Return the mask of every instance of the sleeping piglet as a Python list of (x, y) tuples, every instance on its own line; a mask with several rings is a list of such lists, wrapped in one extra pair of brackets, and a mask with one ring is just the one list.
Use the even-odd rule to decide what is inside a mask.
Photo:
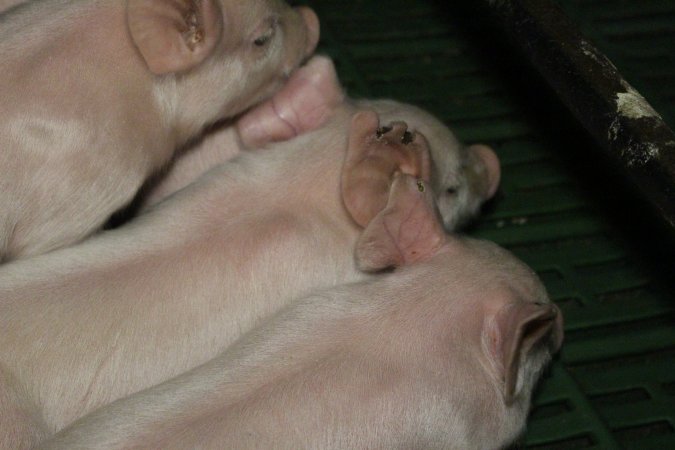
[(480, 156), (468, 163), (466, 150), (455, 146), (450, 132), (438, 120), (414, 107), (390, 102), (364, 102), (340, 104), (323, 126), (289, 140), (270, 145), (270, 149), (242, 153), (225, 164), (215, 166), (196, 181), (165, 198), (123, 227), (102, 233), (78, 245), (0, 266), (0, 399), (0, 446), (18, 448), (34, 444), (80, 417), (112, 401), (169, 379), (209, 360), (251, 328), (292, 300), (313, 290), (362, 279), (367, 276), (355, 267), (353, 254), (358, 237), (377, 212), (386, 207), (392, 178), (398, 173), (408, 174), (427, 184), (433, 181), (432, 159), (453, 172), (438, 177), (462, 182), (458, 189), (471, 198), (441, 212), (461, 216), (495, 190), (498, 168), (495, 157), (485, 164)]
[(365, 280), (324, 290), (292, 303), (208, 363), (167, 382), (115, 402), (81, 419), (46, 443), (42, 449), (201, 448), (274, 449), (500, 449), (512, 442), (524, 428), (533, 387), (552, 353), (559, 348), (563, 336), (561, 312), (549, 300), (534, 272), (506, 251), (489, 242), (444, 235), (433, 208), (433, 198), (426, 184), (410, 176), (396, 175), (386, 207), (372, 220), (358, 242), (357, 258), (362, 268), (375, 271), (403, 264), (392, 273), (375, 275)]
[(197, 135), (207, 124), (239, 113), (277, 91), (297, 65), (315, 49), (320, 28), (316, 15), (308, 8), (292, 9), (280, 0), (80, 0), (6, 1), (4, 7), (15, 6), (0, 14), (0, 72), (4, 75), (0, 90), (3, 107), (0, 116), (0, 262), (38, 254), (76, 242), (101, 226), (111, 214), (129, 202), (149, 175), (169, 161), (175, 149)]
[[(444, 224), (448, 231), (455, 229), (474, 217), (482, 203), (494, 195), (500, 180), (499, 162), (492, 149), (484, 145), (476, 144), (466, 147), (461, 144), (450, 130), (430, 114), (418, 108), (389, 100), (357, 100), (346, 98), (341, 90), (332, 60), (323, 56), (314, 56), (308, 63), (295, 72), (286, 85), (273, 97), (239, 119), (236, 124), (206, 135), (202, 142), (179, 157), (163, 177), (145, 193), (141, 205), (143, 211), (192, 182), (209, 169), (230, 159), (246, 149), (276, 148), (274, 144), (297, 136), (320, 127), (330, 120), (331, 124), (316, 136), (316, 141), (323, 140), (320, 145), (339, 145), (343, 139), (333, 137), (331, 129), (348, 127), (346, 113), (362, 109), (375, 108), (385, 124), (382, 131), (387, 130), (387, 124), (404, 116), (409, 127), (422, 133), (431, 141), (431, 181)], [(303, 141), (299, 141), (294, 145), (303, 145)]]

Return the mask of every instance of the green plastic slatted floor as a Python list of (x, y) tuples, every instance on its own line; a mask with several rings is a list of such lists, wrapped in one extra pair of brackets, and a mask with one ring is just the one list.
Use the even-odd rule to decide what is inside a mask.
[[(470, 5), (476, 0), (389, 0), (381, 3), (374, 0), (306, 0), (318, 13), (323, 23), (320, 50), (334, 57), (342, 80), (352, 96), (390, 97), (424, 106), (446, 121), (466, 143), (485, 142), (495, 147), (503, 165), (503, 183), (498, 195), (469, 233), (501, 243), (536, 269), (566, 316), (566, 343), (536, 395), (526, 434), (514, 448), (543, 449), (675, 449), (675, 282), (675, 244), (669, 232), (602, 157), (600, 151), (526, 63), (510, 46), (494, 25)], [(672, 127), (675, 119), (675, 0), (558, 0), (560, 4), (586, 34), (653, 103)]]

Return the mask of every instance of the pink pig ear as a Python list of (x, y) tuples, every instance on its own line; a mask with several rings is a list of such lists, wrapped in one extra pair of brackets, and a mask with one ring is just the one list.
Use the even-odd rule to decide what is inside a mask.
[(446, 240), (440, 217), (436, 208), (433, 195), (428, 184), (409, 175), (395, 173), (387, 205), (368, 225), (357, 242), (356, 251), (357, 266), (363, 271), (375, 271), (403, 265), (430, 258), (442, 247)]
[(482, 194), (484, 200), (490, 199), (496, 193), (500, 180), (500, 165), (499, 160), (493, 149), (485, 145), (479, 144), (475, 144), (468, 147), (469, 155), (469, 161), (473, 161), (473, 169), (476, 174), (482, 181)]
[(380, 128), (379, 117), (373, 110), (358, 112), (352, 119), (347, 152), (341, 178), (341, 188), (344, 205), (356, 223), (364, 227), (386, 206), (389, 195), (389, 190), (394, 173), (400, 172), (428, 182), (430, 177), (430, 154), (427, 141), (421, 133), (408, 133), (406, 124), (402, 122), (395, 122), (384, 128)]
[(488, 340), (487, 345), (503, 380), (503, 390), (505, 403), (509, 404), (513, 402), (520, 390), (519, 375), (523, 375), (520, 366), (529, 361), (528, 356), (532, 357), (533, 350), (547, 344), (549, 352), (553, 353), (558, 350), (562, 342), (563, 331), (562, 326), (562, 316), (559, 310), (555, 305), (548, 303), (514, 302), (503, 306), (497, 313), (492, 323), (488, 326), (486, 336)]
[(132, 39), (139, 50), (151, 72), (157, 75), (185, 71), (197, 66), (212, 52), (221, 36), (223, 25), (221, 12), (216, 0), (128, 0), (127, 9), (128, 26)]

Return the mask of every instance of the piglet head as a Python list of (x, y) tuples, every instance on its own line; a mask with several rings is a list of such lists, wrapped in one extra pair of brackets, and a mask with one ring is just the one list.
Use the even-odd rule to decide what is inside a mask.
[[(129, 0), (127, 8), (128, 27), (133, 40), (151, 71), (157, 75), (185, 71), (195, 67), (213, 54), (220, 45), (232, 44), (234, 40), (261, 56), (266, 47), (274, 46), (275, 35), (281, 25), (290, 27), (287, 46), (297, 47), (299, 55), (306, 56), (313, 51), (318, 41), (319, 24), (315, 14), (309, 8), (299, 8), (291, 14), (281, 1), (275, 0), (238, 2), (223, 0)], [(296, 64), (288, 62), (288, 69)], [(247, 11), (241, 9), (245, 6), (235, 4), (244, 3)], [(293, 26), (302, 32), (294, 31)]]
[(481, 379), (490, 395), (484, 398), (489, 409), (494, 410), (503, 426), (515, 437), (524, 425), (530, 403), (530, 398), (537, 381), (553, 354), (559, 350), (563, 339), (563, 319), (559, 308), (551, 302), (543, 284), (534, 271), (508, 251), (491, 242), (456, 236), (448, 236), (445, 246), (429, 264), (437, 269), (439, 279), (446, 278), (453, 291), (449, 307), (453, 326), (450, 332), (450, 340), (465, 340), (466, 348), (452, 351), (469, 350), (472, 360), (477, 362), (475, 380)]
[(500, 179), (500, 164), (495, 152), (488, 146), (479, 144), (468, 146), (462, 145), (447, 126), (432, 115), (417, 107), (389, 100), (359, 100), (357, 104), (377, 111), (381, 121), (404, 120), (410, 128), (425, 136), (431, 157), (431, 186), (434, 192), (436, 202), (446, 231), (452, 231), (473, 218), (484, 202), (493, 197), (497, 190)]
[(131, 39), (150, 71), (157, 76), (176, 74), (173, 97), (180, 99), (180, 112), (209, 116), (205, 122), (214, 121), (225, 116), (232, 116), (267, 98), (281, 87), (291, 73), (317, 46), (319, 35), (319, 21), (310, 8), (292, 8), (280, 0), (127, 0), (127, 21)]
[(357, 244), (356, 261), (361, 270), (375, 271), (412, 262), (429, 257), (443, 244), (445, 237), (435, 206), (429, 183), (431, 170), (428, 142), (423, 134), (409, 131), (405, 122), (397, 121), (381, 125), (378, 115), (372, 109), (356, 113), (352, 119), (347, 151), (341, 177), (341, 188), (344, 205), (355, 222), (365, 228)]
[[(409, 375), (392, 400), (392, 411), (404, 404), (406, 413), (417, 411), (424, 425), (411, 427), (416, 432), (428, 425), (435, 431), (432, 439), (444, 434), (446, 442), (457, 443), (453, 448), (502, 449), (519, 436), (525, 425), (535, 384), (552, 355), (560, 347), (562, 338), (562, 317), (557, 307), (549, 302), (543, 287), (531, 270), (494, 244), (456, 236), (447, 236), (439, 242), (439, 225), (407, 227), (406, 219), (410, 224), (439, 219), (414, 198), (414, 182), (409, 184), (405, 194), (406, 176), (399, 176), (391, 188), (408, 208), (403, 220), (386, 218), (387, 212), (377, 216), (366, 229), (356, 256), (361, 264), (373, 269), (402, 264), (394, 273), (382, 275), (384, 281), (371, 296), (379, 315), (366, 323), (375, 340), (368, 342), (375, 358)], [(394, 227), (383, 226), (388, 220), (402, 226)], [(407, 258), (415, 250), (421, 259)]]
[[(371, 271), (399, 265), (394, 273), (386, 275), (393, 288), (382, 292), (378, 310), (387, 311), (376, 335), (384, 344), (375, 347), (385, 361), (399, 361), (399, 367), (410, 368), (411, 386), (423, 381), (423, 392), (415, 391), (403, 401), (413, 405), (418, 398), (426, 398), (420, 409), (428, 417), (436, 411), (440, 431), (459, 444), (457, 448), (502, 448), (518, 437), (525, 425), (533, 390), (542, 372), (563, 341), (562, 317), (557, 307), (549, 302), (544, 288), (533, 272), (507, 252), (492, 243), (444, 234), (430, 198), (414, 192), (415, 182), (406, 182), (409, 176), (399, 175), (392, 185), (391, 203), (367, 225), (357, 249), (357, 259), (361, 267)], [(423, 393), (433, 392), (432, 400)]]
[(217, 0), (172, 2), (157, 0), (129, 0), (127, 8), (128, 25), (131, 36), (149, 68), (154, 74), (162, 74), (187, 70), (199, 64), (212, 53), (220, 40), (223, 32), (223, 18), (219, 3)]

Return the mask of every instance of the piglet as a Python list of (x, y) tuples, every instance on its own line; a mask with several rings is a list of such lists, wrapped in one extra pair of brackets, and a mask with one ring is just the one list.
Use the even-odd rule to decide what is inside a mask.
[(0, 4), (9, 9), (0, 15), (0, 72), (4, 75), (0, 90), (2, 105), (0, 120), (0, 262), (40, 254), (78, 241), (100, 227), (112, 213), (128, 203), (151, 173), (166, 164), (177, 149), (199, 133), (207, 124), (239, 113), (265, 99), (281, 87), (289, 75), (316, 46), (320, 29), (316, 15), (308, 8), (292, 9), (280, 0), (138, 0), (118, 1), (96, 0), (47, 0), (39, 1), (11, 1)]
[(191, 184), (173, 193), (124, 226), (101, 234), (80, 244), (26, 260), (15, 261), (0, 268), (0, 440), (0, 447), (30, 446), (87, 413), (110, 402), (173, 377), (211, 359), (240, 336), (293, 299), (311, 291), (367, 277), (354, 265), (354, 248), (362, 230), (387, 203), (390, 182), (397, 172), (414, 176), (429, 187), (434, 172), (431, 155), (441, 155), (455, 172), (441, 178), (466, 181), (468, 173), (480, 180), (460, 185), (474, 201), (461, 203), (441, 213), (467, 215), (466, 210), (495, 190), (487, 180), (497, 179), (479, 159), (468, 165), (464, 148), (448, 146), (449, 131), (434, 118), (414, 107), (388, 102), (344, 103), (334, 110), (327, 124), (290, 140), (271, 145), (269, 150), (242, 153), (227, 163), (212, 168)]
[[(384, 125), (381, 131), (387, 130), (389, 126), (404, 114), (407, 126), (422, 133), (432, 141), (430, 148), (432, 163), (430, 168), (432, 185), (446, 230), (451, 231), (463, 225), (475, 216), (483, 202), (494, 195), (500, 180), (499, 162), (493, 150), (481, 143), (464, 147), (448, 128), (427, 112), (410, 105), (403, 106), (398, 102), (390, 100), (358, 100), (346, 98), (340, 86), (332, 60), (323, 56), (314, 56), (307, 64), (294, 73), (285, 86), (270, 99), (238, 119), (234, 126), (227, 126), (205, 136), (199, 144), (183, 154), (163, 177), (157, 179), (141, 199), (141, 210), (146, 210), (163, 199), (188, 185), (211, 168), (230, 159), (248, 149), (275, 148), (275, 144), (298, 136), (321, 127), (330, 121), (330, 127), (325, 127), (321, 135), (327, 145), (342, 141), (331, 136), (330, 129), (336, 126), (347, 128), (345, 112), (371, 108), (376, 109)], [(295, 145), (304, 145), (301, 139)]]
[(403, 265), (392, 273), (380, 274), (358, 282), (327, 289), (292, 303), (209, 362), (176, 378), (113, 403), (81, 419), (45, 444), (42, 449), (194, 448), (207, 449), (385, 449), (402, 448), (480, 450), (504, 448), (523, 431), (534, 385), (553, 352), (560, 347), (563, 335), (561, 314), (532, 270), (493, 243), (444, 234), (434, 210), (433, 197), (427, 184), (409, 175), (395, 175), (386, 207), (371, 220), (357, 247), (357, 260), (364, 269), (375, 271)]

